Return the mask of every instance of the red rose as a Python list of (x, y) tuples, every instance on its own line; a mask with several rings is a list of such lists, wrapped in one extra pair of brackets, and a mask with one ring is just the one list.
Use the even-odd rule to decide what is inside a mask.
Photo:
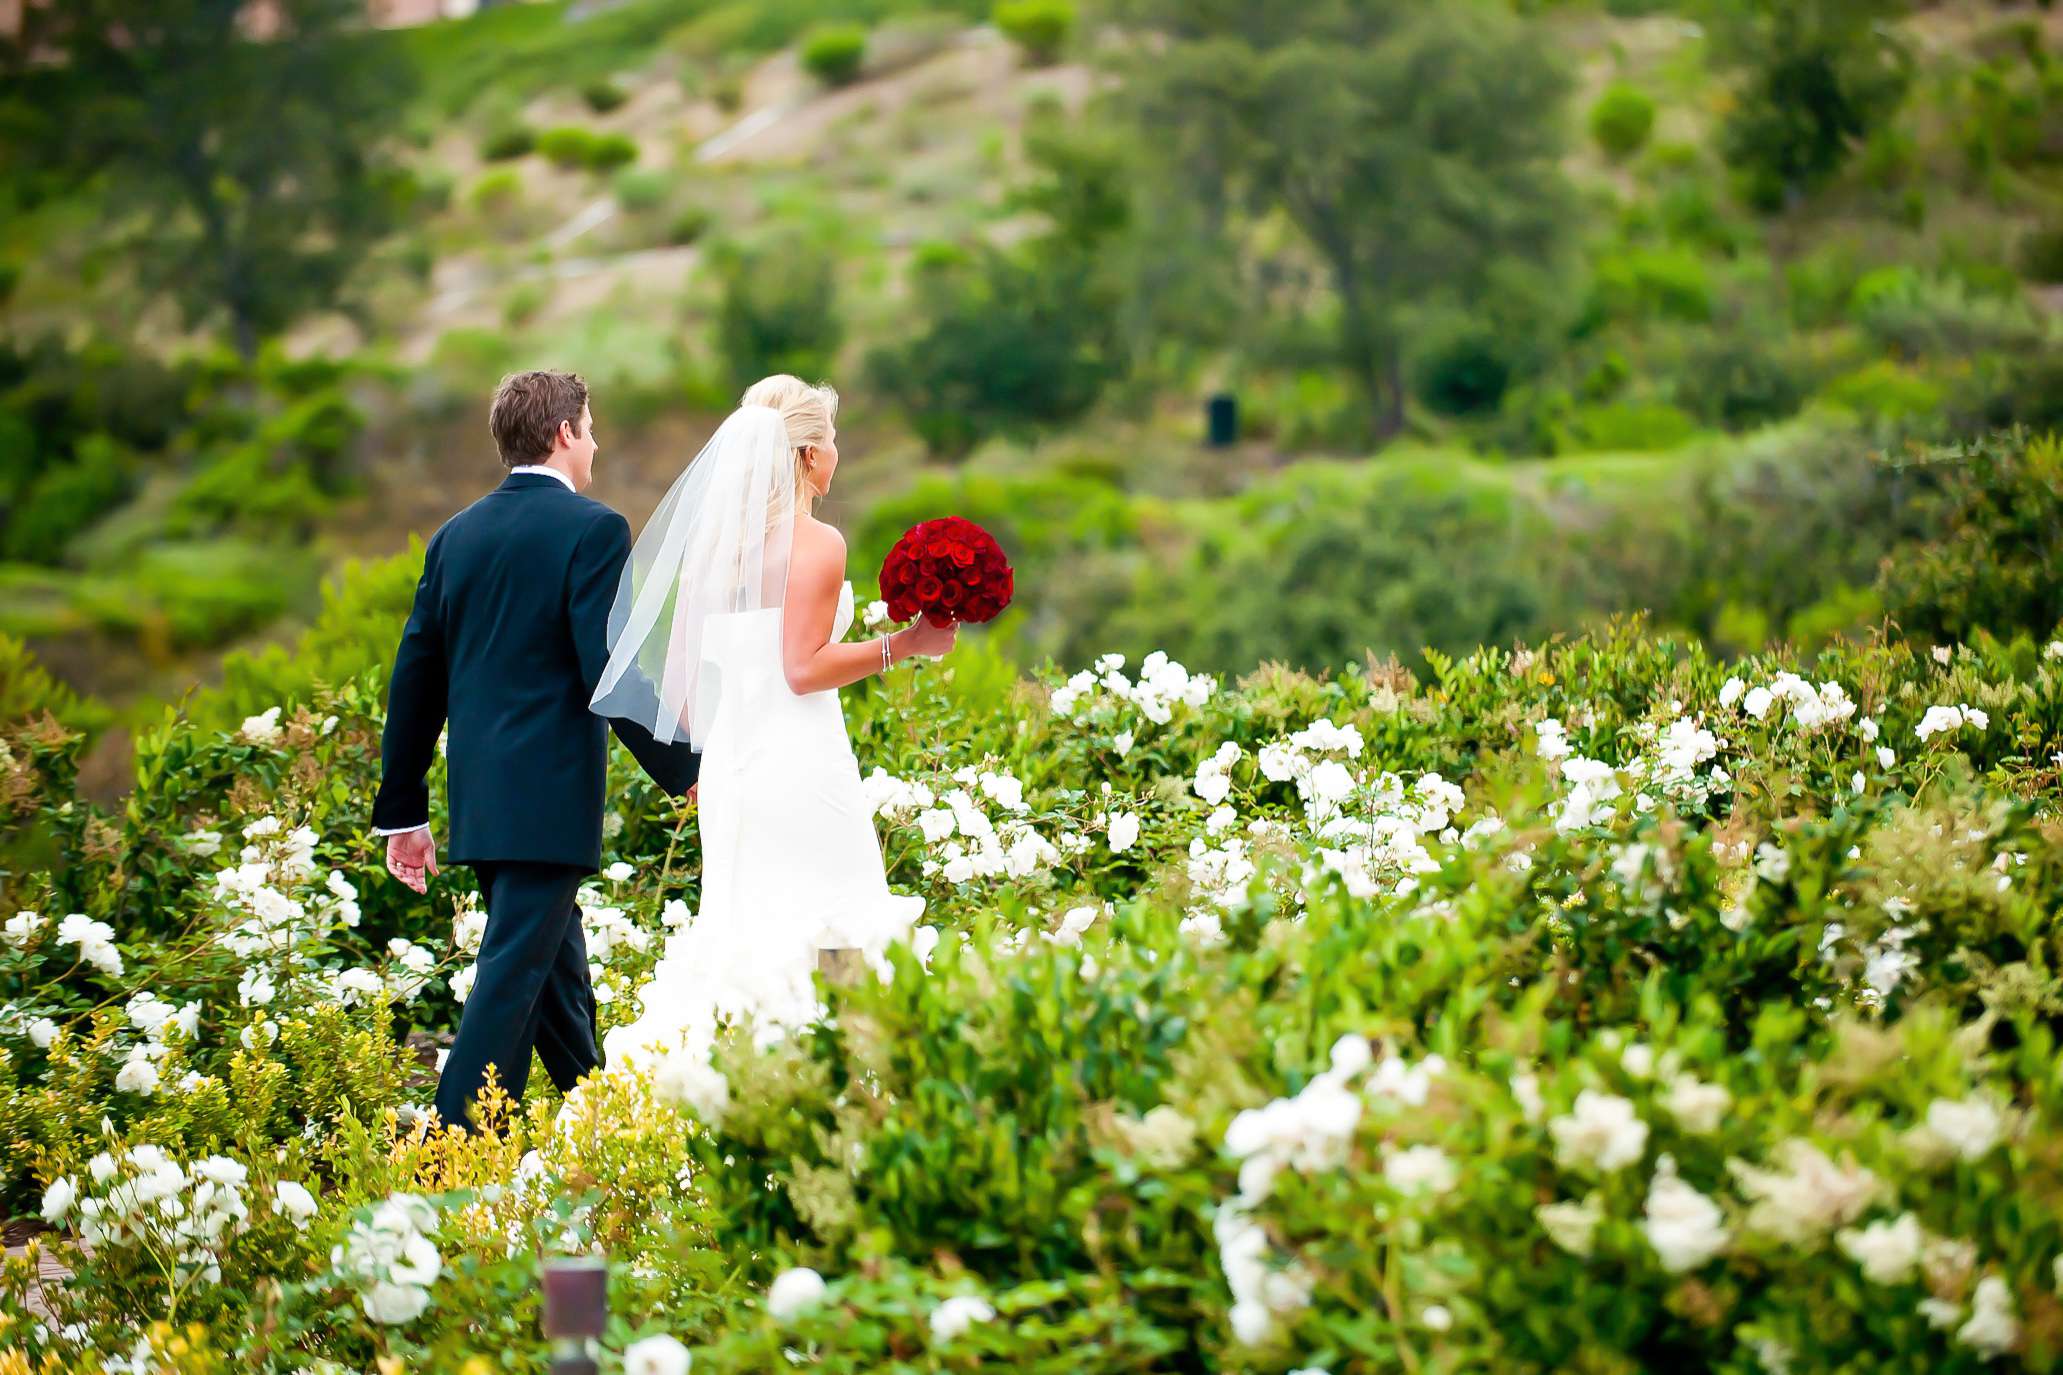
[(993, 537), (975, 523), (957, 515), (920, 522), (902, 535), (883, 561), (879, 584), (890, 616), (900, 622), (919, 617), (941, 626), (958, 621), (989, 621), (1009, 605), (1014, 592), (1014, 570)]

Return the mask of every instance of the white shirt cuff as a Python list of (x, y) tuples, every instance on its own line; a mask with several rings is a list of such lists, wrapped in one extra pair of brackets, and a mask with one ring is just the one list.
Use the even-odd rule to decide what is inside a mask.
[(371, 833), (375, 837), (383, 837), (412, 834), (419, 831), (429, 830), (429, 823), (425, 822), (414, 826), (402, 828), (374, 828)]

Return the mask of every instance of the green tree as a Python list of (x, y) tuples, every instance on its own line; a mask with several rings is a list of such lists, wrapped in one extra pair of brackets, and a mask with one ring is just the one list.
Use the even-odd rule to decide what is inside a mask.
[(1115, 251), (1131, 223), (1127, 144), (1102, 132), (1072, 130), (1053, 120), (1038, 120), (1027, 131), (1027, 154), (1038, 174), (1009, 197), (1012, 206), (1044, 216), (1047, 230), (1016, 248), (935, 249), (920, 259), (915, 286), (922, 325), (912, 337), (869, 356), (874, 385), (896, 400), (932, 452), (958, 459), (991, 435), (1064, 423), (1085, 414), (1123, 367), (1120, 316), (1126, 290), (1127, 259)]
[(828, 251), (806, 240), (790, 238), (749, 250), (728, 250), (721, 254), (725, 285), (717, 320), (717, 345), (732, 381), (739, 391), (768, 374), (789, 373), (811, 381), (828, 375), (845, 332), (838, 307), (835, 266)]
[(1572, 218), (1570, 191), (1556, 164), (1564, 148), (1566, 78), (1538, 33), (1503, 7), (1484, 3), (1424, 4), (1416, 0), (1317, 0), (1289, 7), (1263, 0), (1126, 0), (1118, 17), (1153, 40), (1135, 46), (1125, 94), (1136, 118), (1200, 202), (1218, 211), (1287, 216), (1322, 261), (1338, 301), (1340, 358), (1367, 395), (1379, 436), (1393, 435), (1404, 425), (1405, 347), (1414, 319), (1430, 309), (1453, 308), (1484, 290), (1500, 261), (1554, 257)]
[(260, 40), (247, 36), (247, 5), (238, 0), (68, 0), (62, 4), (26, 6), (21, 38), (0, 54), (13, 86), (4, 122), (11, 157), (103, 192), (144, 288), (175, 299), (193, 326), (223, 319), (240, 354), (254, 357), (261, 339), (308, 311), (334, 304), (352, 270), (406, 207), (412, 182), (381, 152), (414, 79), (398, 49), (349, 32), (364, 20), (360, 0), (275, 0), (266, 8), (273, 21)]
[(1722, 141), (1726, 161), (1741, 174), (1747, 198), (1760, 208), (1774, 211), (1829, 180), (1870, 132), (1888, 119), (1902, 101), (1910, 79), (1910, 60), (1890, 22), (1905, 10), (1904, 0), (1733, 0), (1713, 7), (1714, 59), (1741, 75), (1736, 105), (1726, 119)]

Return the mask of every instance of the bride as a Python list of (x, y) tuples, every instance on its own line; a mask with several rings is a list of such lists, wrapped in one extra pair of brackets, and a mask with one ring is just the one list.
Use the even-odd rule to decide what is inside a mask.
[[(673, 937), (640, 996), (641, 1016), (605, 1038), (606, 1061), (613, 1065), (653, 1064), (680, 1047), (704, 1057), (719, 1020), (750, 1018), (763, 1034), (808, 1020), (817, 1010), (812, 978), (821, 949), (857, 949), (871, 962), (912, 927), (925, 903), (887, 888), (879, 845), (836, 691), (912, 656), (942, 657), (955, 643), (956, 627), (913, 626), (863, 642), (843, 643), (854, 614), (843, 537), (809, 510), (830, 488), (838, 463), (835, 391), (780, 374), (755, 383), (670, 490), (635, 545), (611, 616), (610, 657), (590, 706), (603, 716), (631, 715), (663, 742), (685, 735), (702, 755), (699, 796), (703, 866), (701, 911)], [(639, 675), (659, 687), (655, 720), (650, 690), (635, 692)]]

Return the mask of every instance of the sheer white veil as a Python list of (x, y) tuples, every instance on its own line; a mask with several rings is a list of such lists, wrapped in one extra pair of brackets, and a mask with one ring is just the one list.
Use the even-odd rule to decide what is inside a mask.
[(746, 405), (731, 414), (677, 479), (638, 538), (625, 567), (609, 621), (608, 660), (590, 704), (600, 715), (637, 722), (666, 744), (685, 735), (699, 752), (704, 746), (717, 703), (716, 669), (704, 661), (706, 623), (710, 617), (778, 608), (783, 602), (793, 527), (800, 506), (795, 456), (782, 413), (766, 405)]

